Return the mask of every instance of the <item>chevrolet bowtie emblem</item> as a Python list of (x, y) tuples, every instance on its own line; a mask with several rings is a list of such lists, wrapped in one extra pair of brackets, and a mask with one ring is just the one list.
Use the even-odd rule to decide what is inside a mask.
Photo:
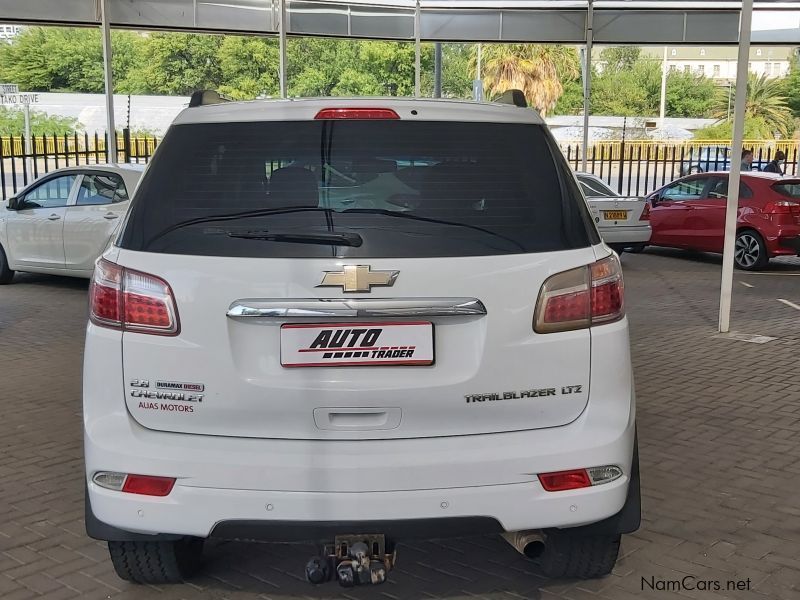
[(344, 292), (370, 292), (372, 286), (392, 286), (400, 272), (398, 271), (384, 270), (372, 271), (370, 265), (345, 265), (342, 271), (329, 271), (325, 273), (321, 282), (317, 287), (342, 287)]

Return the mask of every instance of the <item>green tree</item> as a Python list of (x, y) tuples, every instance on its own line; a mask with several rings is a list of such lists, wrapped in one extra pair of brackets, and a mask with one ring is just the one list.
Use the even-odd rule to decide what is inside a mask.
[(234, 36), (225, 36), (220, 45), (218, 55), (222, 83), (219, 90), (222, 94), (233, 99), (253, 99), (260, 96), (278, 96), (280, 91), (279, 74), (279, 49), (277, 40), (270, 38)]
[[(745, 120), (760, 126), (765, 135), (769, 137), (779, 134), (786, 136), (790, 134), (793, 128), (793, 121), (792, 114), (784, 94), (784, 82), (778, 79), (768, 79), (765, 75), (757, 76), (751, 73), (748, 78), (747, 89), (747, 98), (745, 106)], [(715, 100), (713, 113), (713, 117), (723, 121), (728, 121), (728, 90), (720, 90)], [(736, 95), (734, 88), (731, 93), (731, 106), (735, 105)]]
[(616, 46), (603, 49), (600, 54), (600, 59), (604, 66), (604, 71), (612, 71), (631, 70), (640, 60), (641, 48), (636, 46)]
[[(50, 135), (54, 134), (61, 135), (74, 132), (78, 126), (78, 121), (72, 117), (50, 116), (43, 112), (33, 110), (30, 114), (31, 135)], [(24, 135), (24, 113), (22, 109), (12, 109), (0, 106), (0, 136), (19, 135)]]
[[(103, 55), (100, 33), (97, 29), (38, 27), (30, 27), (25, 29), (8, 44), (0, 44), (0, 80), (16, 83), (25, 91), (62, 91), (100, 93), (104, 91)], [(136, 49), (142, 35), (132, 32), (115, 30), (112, 34), (112, 72), (116, 81), (124, 76), (131, 65), (139, 61)]]
[(165, 32), (148, 34), (140, 49), (144, 58), (132, 67), (120, 82), (120, 89), (128, 93), (151, 93), (181, 95), (187, 95), (198, 89), (219, 89), (222, 83), (222, 71), (219, 59), (219, 53), (223, 39), (221, 35), (192, 34)]
[(581, 80), (574, 80), (563, 83), (564, 92), (558, 101), (552, 112), (553, 114), (562, 115), (578, 115), (583, 113), (584, 104), (583, 103), (583, 86)]
[(790, 70), (786, 77), (782, 80), (783, 95), (787, 98), (787, 104), (795, 117), (800, 117), (800, 62), (796, 56), (793, 56), (790, 66)]
[[(564, 91), (562, 80), (573, 80), (581, 74), (576, 49), (562, 45), (516, 44), (485, 44), (483, 48), (483, 79), (488, 98), (496, 97), (509, 89), (521, 89), (530, 104), (544, 116), (553, 109)], [(473, 56), (471, 63), (474, 68), (477, 58)]]
[(472, 98), (472, 83), (475, 78), (475, 69), (470, 64), (470, 60), (473, 50), (473, 44), (459, 43), (444, 43), (443, 47), (442, 70), (442, 96), (448, 98)]
[(674, 71), (668, 74), (666, 96), (666, 116), (674, 117), (706, 118), (711, 116), (718, 90), (713, 81), (705, 76), (684, 72)]

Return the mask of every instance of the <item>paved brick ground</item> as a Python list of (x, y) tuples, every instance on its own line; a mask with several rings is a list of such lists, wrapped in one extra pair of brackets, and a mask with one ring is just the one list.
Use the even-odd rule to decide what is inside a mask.
[[(338, 587), (312, 588), (302, 581), (302, 566), (311, 548), (221, 543), (209, 547), (206, 575), (187, 585), (164, 588), (130, 586), (115, 578), (104, 546), (87, 538), (83, 531), (83, 493), (81, 447), (80, 375), (86, 282), (26, 274), (0, 291), (0, 596), (3, 600), (88, 598), (141, 599), (350, 598), (511, 598), (624, 599), (661, 597), (800, 599), (800, 435), (800, 311), (777, 301), (777, 297), (800, 304), (800, 261), (778, 263), (767, 275), (736, 274), (733, 323), (736, 330), (779, 338), (763, 345), (714, 338), (719, 258), (653, 250), (643, 255), (624, 255), (637, 382), (644, 518), (642, 530), (624, 539), (621, 558), (613, 575), (595, 582), (548, 581), (500, 539), (490, 537), (401, 547), (399, 567), (385, 586), (344, 595)], [(643, 591), (643, 578), (657, 585), (687, 576), (721, 582), (722, 591)], [(727, 580), (749, 580), (749, 591), (725, 591)]]

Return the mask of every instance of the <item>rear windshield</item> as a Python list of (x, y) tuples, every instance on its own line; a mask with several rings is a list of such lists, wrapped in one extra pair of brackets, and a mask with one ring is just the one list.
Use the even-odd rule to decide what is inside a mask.
[(572, 177), (566, 176), (567, 166), (543, 127), (534, 125), (380, 120), (376, 121), (323, 121), (198, 124), (173, 126), (160, 146), (139, 187), (119, 245), (127, 249), (161, 253), (247, 257), (409, 257), (490, 255), (541, 252), (582, 247), (598, 241)]
[(773, 189), (780, 194), (786, 197), (794, 199), (800, 199), (800, 181), (788, 181), (773, 186)]

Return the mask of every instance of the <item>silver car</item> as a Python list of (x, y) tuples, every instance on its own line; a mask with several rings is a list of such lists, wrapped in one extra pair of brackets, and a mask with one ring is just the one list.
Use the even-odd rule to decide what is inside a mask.
[(597, 176), (587, 173), (576, 173), (576, 177), (587, 200), (593, 218), (604, 241), (618, 253), (625, 250), (640, 251), (648, 244), (652, 232), (649, 220), (650, 208), (647, 201), (640, 197), (626, 197), (614, 191)]

